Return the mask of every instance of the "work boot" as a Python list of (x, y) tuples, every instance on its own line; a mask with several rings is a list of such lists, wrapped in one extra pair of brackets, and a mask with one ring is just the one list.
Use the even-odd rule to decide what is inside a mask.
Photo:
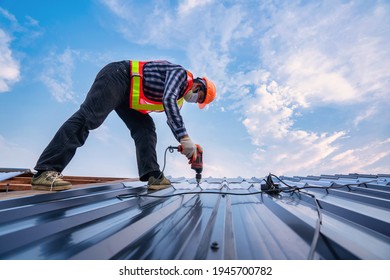
[(161, 173), (157, 178), (153, 176), (149, 177), (148, 182), (148, 189), (151, 190), (159, 190), (167, 188), (172, 185), (171, 184), (170, 180), (165, 177), (163, 173)]
[(55, 171), (44, 171), (40, 176), (36, 177), (33, 176), (31, 183), (33, 191), (34, 190), (56, 191), (66, 190), (71, 189), (73, 185), (69, 182), (62, 179), (62, 175), (59, 173)]

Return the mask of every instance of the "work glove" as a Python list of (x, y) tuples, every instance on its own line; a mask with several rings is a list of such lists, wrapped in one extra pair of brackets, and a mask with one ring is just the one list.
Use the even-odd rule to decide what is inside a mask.
[(186, 137), (181, 138), (180, 143), (182, 147), (181, 152), (183, 154), (189, 159), (192, 160), (196, 160), (196, 154), (197, 156), (196, 149), (197, 149), (196, 146), (188, 136), (184, 136)]

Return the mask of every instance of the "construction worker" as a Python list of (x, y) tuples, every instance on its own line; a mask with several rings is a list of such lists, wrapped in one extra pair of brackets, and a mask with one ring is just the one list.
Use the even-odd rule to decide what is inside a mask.
[(62, 179), (61, 173), (71, 160), (77, 149), (84, 144), (90, 131), (99, 127), (113, 109), (126, 125), (130, 132), (135, 144), (139, 178), (142, 181), (148, 182), (149, 189), (160, 189), (168, 187), (171, 183), (160, 170), (157, 160), (156, 149), (157, 138), (155, 128), (155, 124), (149, 113), (164, 111), (167, 117), (167, 123), (176, 138), (183, 148), (182, 152), (189, 160), (195, 155), (196, 147), (189, 136), (179, 111), (185, 101), (191, 103), (198, 103), (199, 108), (203, 108), (214, 100), (216, 96), (215, 84), (205, 77), (194, 79), (192, 74), (181, 66), (167, 61), (151, 61), (145, 62), (125, 60), (111, 63), (102, 68), (97, 75), (93, 84), (79, 110), (70, 117), (59, 129), (52, 140), (40, 156), (34, 169), (38, 172), (32, 178), (32, 188), (38, 190), (51, 190), (56, 191), (70, 189), (72, 184)]

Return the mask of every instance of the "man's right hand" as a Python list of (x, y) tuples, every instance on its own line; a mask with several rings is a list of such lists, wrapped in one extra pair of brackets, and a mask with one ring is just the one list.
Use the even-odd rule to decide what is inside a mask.
[(197, 149), (196, 146), (188, 136), (186, 136), (180, 139), (180, 143), (182, 147), (182, 149), (181, 153), (185, 155), (188, 159), (191, 159), (196, 160), (196, 154), (197, 156), (196, 149)]

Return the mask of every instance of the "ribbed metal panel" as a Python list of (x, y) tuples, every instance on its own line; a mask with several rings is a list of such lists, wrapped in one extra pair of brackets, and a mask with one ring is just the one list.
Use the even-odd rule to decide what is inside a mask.
[[(280, 188), (285, 191), (277, 193), (268, 193), (260, 191), (263, 178), (207, 178), (198, 187), (193, 179), (178, 178), (172, 179), (174, 187), (148, 194), (143, 183), (137, 182), (91, 187), (35, 196), (0, 201), (0, 259), (308, 259), (390, 259), (390, 190), (388, 174), (368, 175), (351, 174), (298, 177), (281, 177)], [(291, 191), (296, 186), (304, 189)]]
[(9, 168), (0, 168), (0, 182), (17, 176), (26, 173), (31, 171), (28, 169)]

